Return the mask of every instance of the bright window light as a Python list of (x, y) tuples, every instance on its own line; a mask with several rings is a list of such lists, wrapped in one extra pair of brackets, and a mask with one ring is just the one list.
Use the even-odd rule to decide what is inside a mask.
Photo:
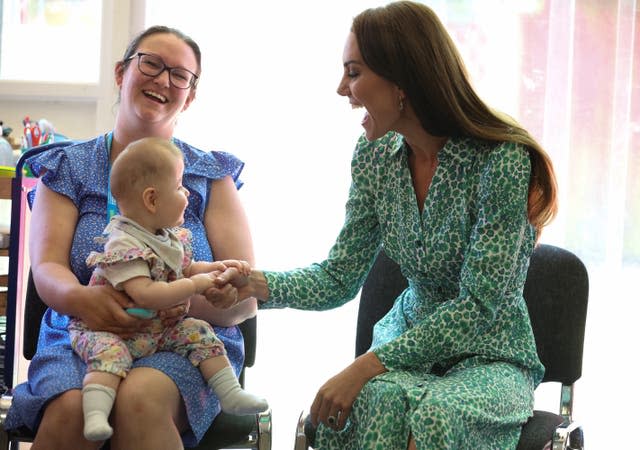
[(102, 0), (0, 0), (0, 13), (2, 17), (0, 41), (0, 80), (9, 80), (74, 83), (97, 83), (99, 78), (100, 60), (100, 45)]

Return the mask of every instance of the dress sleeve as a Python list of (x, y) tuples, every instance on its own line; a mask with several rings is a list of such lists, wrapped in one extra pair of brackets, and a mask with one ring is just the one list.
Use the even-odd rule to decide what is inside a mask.
[[(55, 145), (50, 149), (27, 160), (27, 164), (35, 177), (42, 177), (42, 182), (53, 191), (68, 197), (76, 204), (78, 203), (79, 193), (75, 182), (78, 178), (65, 150), (72, 145), (72, 143), (62, 143), (62, 145)], [(33, 195), (30, 198), (30, 205), (33, 201)], [(34, 189), (32, 194), (36, 194)]]
[(133, 278), (141, 276), (145, 277), (152, 278), (152, 268), (159, 265), (162, 268), (162, 263), (157, 256), (151, 249), (140, 244), (141, 243), (131, 236), (122, 234), (123, 235), (110, 236), (105, 246), (105, 250), (103, 253), (93, 252), (87, 257), (87, 265), (91, 267), (94, 266), (98, 267), (102, 276), (113, 286), (117, 289), (122, 290), (121, 284)]
[(422, 368), (434, 363), (486, 352), (486, 343), (496, 341), (490, 335), (511, 327), (508, 323), (497, 322), (505, 319), (504, 313), (511, 308), (519, 308), (518, 301), (521, 297), (521, 288), (516, 281), (522, 279), (521, 271), (527, 269), (518, 262), (524, 246), (532, 247), (534, 233), (527, 216), (527, 206), (530, 165), (527, 151), (510, 143), (505, 143), (490, 152), (481, 173), (477, 197), (478, 213), (465, 254), (459, 280), (459, 292), (457, 297), (442, 302), (420, 322), (396, 338), (372, 350), (388, 369), (402, 369), (406, 370)]
[(380, 229), (373, 199), (373, 193), (367, 173), (362, 167), (369, 167), (370, 161), (366, 160), (368, 151), (363, 148), (365, 141), (360, 141), (356, 148), (352, 162), (352, 181), (347, 202), (344, 224), (326, 260), (303, 268), (282, 272), (264, 272), (269, 288), (270, 300), (261, 304), (260, 308), (276, 308), (289, 307), (306, 310), (325, 310), (338, 307), (354, 298), (357, 294), (371, 266), (380, 246)]
[(116, 290), (123, 290), (122, 283), (137, 277), (142, 277), (151, 278), (148, 264), (142, 259), (136, 259), (129, 261), (122, 261), (117, 263), (106, 265), (103, 269), (103, 275)]
[[(213, 181), (229, 176), (233, 179), (237, 189), (243, 185), (239, 178), (245, 164), (230, 153), (217, 151), (202, 151), (174, 138), (174, 141), (183, 153), (185, 162), (185, 170), (183, 178), (183, 184), (190, 192), (189, 203), (185, 217), (185, 226), (191, 228), (196, 241), (201, 240), (206, 233), (202, 225), (211, 191)], [(200, 242), (194, 242), (194, 254), (203, 253), (198, 250)], [(197, 230), (192, 227), (197, 226)], [(198, 259), (202, 259), (201, 255)]]
[(223, 151), (203, 151), (190, 146), (178, 140), (174, 140), (181, 149), (185, 158), (185, 175), (189, 175), (214, 180), (222, 178), (226, 176), (231, 176), (235, 183), (238, 190), (244, 184), (240, 179), (240, 175), (244, 167), (244, 163), (233, 154)]

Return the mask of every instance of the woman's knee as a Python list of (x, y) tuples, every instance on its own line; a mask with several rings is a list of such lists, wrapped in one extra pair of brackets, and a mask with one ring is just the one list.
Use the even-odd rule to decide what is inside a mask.
[(161, 441), (166, 445), (180, 441), (180, 434), (187, 429), (186, 412), (178, 389), (173, 380), (163, 373), (155, 369), (149, 368), (137, 368), (132, 370), (122, 382), (118, 390), (111, 420), (114, 427), (114, 435), (112, 439), (112, 448), (127, 448), (140, 442)]
[(461, 419), (462, 415), (460, 411), (440, 399), (424, 399), (419, 406), (409, 414), (409, 425), (414, 438), (422, 441), (423, 448), (437, 448), (443, 449), (457, 448), (450, 445), (455, 442), (458, 432), (463, 429), (464, 425)]
[(79, 449), (98, 449), (102, 443), (86, 441), (83, 436), (83, 426), (82, 397), (80, 389), (74, 389), (65, 392), (54, 399), (48, 404), (44, 411), (42, 420), (39, 426), (32, 448), (34, 450), (44, 449), (48, 450), (57, 449), (66, 449), (70, 448)]
[(136, 368), (131, 371), (119, 386), (113, 411), (117, 418), (122, 416), (127, 423), (132, 423), (132, 421), (169, 420), (173, 419), (177, 424), (184, 413), (184, 408), (179, 391), (173, 380), (163, 373), (155, 369), (149, 368)]
[(82, 393), (80, 389), (72, 389), (61, 394), (50, 402), (45, 408), (42, 422), (52, 423), (55, 422), (65, 423), (65, 424), (82, 426), (83, 422), (82, 401)]

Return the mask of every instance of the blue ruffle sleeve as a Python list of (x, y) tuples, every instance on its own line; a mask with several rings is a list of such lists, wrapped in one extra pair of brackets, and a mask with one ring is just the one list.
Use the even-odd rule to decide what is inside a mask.
[[(42, 152), (28, 159), (25, 163), (29, 168), (35, 177), (41, 177), (44, 184), (57, 193), (67, 196), (77, 205), (80, 197), (80, 191), (79, 187), (88, 181), (86, 176), (76, 170), (77, 166), (69, 162), (69, 156), (67, 152), (75, 148), (86, 155), (88, 148), (92, 157), (92, 164), (98, 163), (102, 159), (106, 165), (106, 158), (97, 156), (96, 148), (99, 139), (85, 142), (67, 141), (54, 143), (42, 148)], [(30, 206), (31, 206), (35, 195), (35, 191), (31, 191), (28, 197)], [(95, 183), (96, 179), (90, 182)]]

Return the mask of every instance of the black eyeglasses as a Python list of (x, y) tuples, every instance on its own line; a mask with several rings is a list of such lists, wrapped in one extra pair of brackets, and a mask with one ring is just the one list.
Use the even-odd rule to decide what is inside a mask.
[(156, 77), (166, 70), (169, 74), (169, 82), (175, 87), (181, 89), (187, 89), (196, 85), (199, 76), (184, 68), (178, 67), (170, 67), (165, 64), (162, 58), (157, 55), (140, 52), (124, 60), (129, 61), (138, 57), (138, 62), (137, 67), (142, 74), (152, 77)]

